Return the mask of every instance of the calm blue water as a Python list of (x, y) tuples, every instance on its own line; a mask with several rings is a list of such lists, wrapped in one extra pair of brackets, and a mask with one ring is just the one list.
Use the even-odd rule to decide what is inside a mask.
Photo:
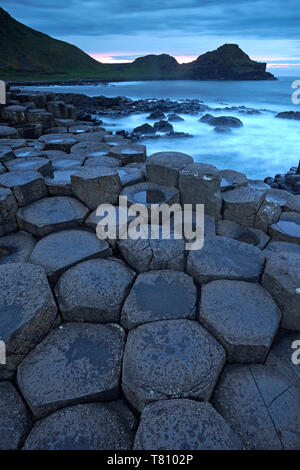
[[(243, 105), (259, 109), (265, 109), (262, 114), (250, 116), (232, 112), (226, 113), (240, 118), (244, 122), (244, 127), (233, 131), (232, 135), (216, 134), (209, 125), (198, 122), (199, 116), (181, 115), (186, 121), (173, 124), (175, 131), (183, 131), (192, 134), (193, 138), (145, 140), (149, 154), (157, 151), (170, 150), (182, 151), (191, 155), (198, 161), (211, 163), (222, 169), (229, 168), (246, 173), (249, 178), (262, 178), (286, 171), (292, 166), (297, 166), (300, 156), (300, 121), (283, 120), (274, 118), (274, 112), (290, 110), (300, 110), (300, 106), (292, 104), (291, 96), (294, 91), (291, 87), (293, 81), (300, 77), (282, 77), (279, 81), (235, 82), (201, 81), (162, 81), (115, 83), (108, 86), (79, 86), (23, 87), (29, 89), (68, 93), (81, 93), (91, 96), (105, 95), (110, 97), (125, 96), (134, 99), (159, 98), (169, 98), (177, 101), (181, 99), (194, 98), (202, 100), (210, 106), (221, 107), (236, 105)], [(140, 114), (115, 120), (105, 119), (106, 127), (112, 130), (131, 129), (146, 122), (146, 115)], [(212, 113), (216, 115), (223, 113)]]

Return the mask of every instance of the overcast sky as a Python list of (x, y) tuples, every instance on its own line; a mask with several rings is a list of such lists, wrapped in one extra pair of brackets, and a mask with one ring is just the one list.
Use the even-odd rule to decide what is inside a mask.
[(190, 61), (202, 53), (214, 49), (224, 43), (236, 43), (254, 59), (268, 62), (270, 71), (277, 75), (300, 76), (300, 0), (66, 0), (0, 0), (0, 4), (16, 19), (33, 28), (74, 44), (102, 62), (130, 61), (138, 56), (153, 53), (167, 53), (176, 57), (179, 62)]

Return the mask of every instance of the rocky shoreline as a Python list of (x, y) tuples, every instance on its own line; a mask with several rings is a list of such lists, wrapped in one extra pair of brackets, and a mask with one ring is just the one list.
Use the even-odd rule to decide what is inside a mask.
[[(0, 336), (6, 347), (6, 364), (0, 364), (0, 449), (130, 449), (139, 450), (254, 449), (300, 449), (300, 364), (292, 359), (296, 341), (300, 341), (300, 195), (281, 189), (282, 180), (266, 182), (248, 179), (243, 173), (194, 162), (189, 155), (177, 152), (160, 152), (147, 157), (146, 147), (127, 138), (106, 131), (99, 121), (90, 116), (96, 109), (103, 114), (145, 111), (165, 114), (152, 116), (155, 122), (171, 122), (162, 118), (193, 108), (215, 127), (227, 128), (228, 119), (216, 122), (205, 105), (197, 101), (177, 103), (162, 100), (159, 110), (155, 101), (137, 104), (122, 98), (113, 99), (93, 98), (43, 93), (25, 93), (12, 89), (7, 93), (7, 104), (0, 109)], [(145, 239), (118, 238), (99, 239), (94, 232), (103, 219), (95, 212), (100, 203), (114, 204), (119, 212), (119, 195), (127, 196), (128, 206), (138, 203), (151, 204), (205, 204), (205, 240), (202, 250), (186, 251), (187, 238), (176, 238), (174, 228), (170, 240), (160, 237)], [(240, 123), (230, 120), (231, 127)]]

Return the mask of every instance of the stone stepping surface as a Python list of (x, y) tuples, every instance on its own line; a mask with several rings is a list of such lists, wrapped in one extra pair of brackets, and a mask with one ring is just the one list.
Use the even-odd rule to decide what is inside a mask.
[(17, 229), (16, 214), (18, 207), (17, 203), (13, 194), (9, 189), (0, 187), (0, 237), (14, 231)]
[(36, 241), (32, 235), (21, 231), (1, 237), (0, 238), (0, 264), (12, 263), (27, 262), (32, 252), (35, 245), (36, 245)]
[(210, 403), (200, 403), (194, 400), (182, 399), (173, 400), (171, 399), (149, 404), (144, 408), (134, 442), (134, 450), (233, 450), (242, 450), (242, 443), (225, 421), (215, 410)]
[(179, 171), (183, 169), (186, 166), (193, 163), (193, 158), (186, 154), (179, 152), (159, 152), (152, 155), (147, 159), (146, 168), (146, 176), (148, 181), (159, 184), (164, 185), (173, 186), (177, 187), (178, 183)]
[(190, 251), (187, 260), (187, 273), (194, 277), (195, 281), (200, 284), (220, 279), (239, 280), (258, 282), (260, 278), (264, 266), (265, 256), (258, 248), (251, 245), (220, 236), (207, 238), (204, 243), (204, 247), (198, 251)]
[(221, 342), (227, 354), (227, 360), (232, 363), (263, 363), (269, 351), (279, 326), (281, 313), (270, 294), (258, 284), (241, 281), (220, 280), (209, 283), (202, 287), (199, 306), (199, 320), (205, 328)]
[(251, 188), (245, 187), (241, 187), (231, 191), (223, 192), (223, 197), (224, 205), (223, 210), (225, 219), (231, 220), (247, 227), (254, 227), (255, 218), (256, 214), (264, 199), (265, 191), (259, 191)]
[(111, 147), (109, 145), (102, 142), (96, 143), (92, 142), (92, 143), (83, 141), (85, 142), (80, 142), (73, 146), (71, 150), (71, 153), (76, 155), (83, 156), (86, 158), (96, 158), (101, 157), (105, 155), (108, 155), (109, 152)]
[(131, 450), (133, 444), (136, 421), (135, 417), (121, 401), (116, 401), (109, 403), (99, 403), (81, 404), (65, 408), (55, 412), (35, 424), (24, 445), (22, 450)]
[(15, 159), (15, 155), (10, 146), (5, 146), (1, 145), (1, 140), (0, 143), (0, 163), (2, 163)]
[[(145, 271), (167, 269), (171, 269), (181, 271), (185, 270), (185, 241), (182, 239), (174, 239), (174, 232), (173, 232), (170, 239), (162, 239), (161, 227), (157, 225), (152, 225), (151, 228), (156, 235), (157, 239), (146, 239), (144, 238), (134, 239), (134, 235), (135, 229), (129, 226), (127, 239), (122, 239), (118, 241), (118, 247), (122, 257), (128, 265), (137, 272), (141, 273)], [(147, 225), (141, 225), (141, 231), (146, 233), (150, 231), (150, 227)]]
[(124, 301), (129, 291), (135, 275), (126, 265), (119, 260), (107, 259), (93, 259), (79, 264), (71, 268), (60, 277), (55, 289), (56, 296), (60, 311), (64, 321), (82, 321), (100, 323), (120, 322), (120, 312)]
[(63, 170), (72, 169), (76, 167), (80, 167), (84, 164), (85, 158), (75, 154), (69, 154), (65, 153), (65, 155), (49, 156), (48, 157), (51, 161), (53, 170)]
[(20, 448), (29, 432), (32, 424), (31, 416), (25, 405), (24, 401), (12, 383), (7, 381), (0, 382), (0, 414), (1, 418), (0, 423), (0, 450), (16, 450)]
[(245, 227), (230, 220), (221, 220), (217, 222), (217, 226), (216, 230), (218, 235), (229, 238), (232, 238), (236, 240), (256, 246), (258, 248), (263, 249), (271, 238), (261, 230)]
[[(19, 148), (20, 148), (26, 145), (26, 141), (25, 139), (17, 138), (1, 138), (1, 133), (0, 136), (1, 139), (0, 142), (1, 147), (3, 146), (7, 146), (11, 147), (12, 150)], [(1, 128), (2, 130), (4, 126), (0, 126)]]
[(166, 204), (170, 206), (175, 203), (179, 203), (180, 199), (179, 191), (174, 187), (170, 187), (149, 182), (144, 182), (132, 185), (123, 189), (120, 195), (122, 196), (126, 196), (128, 200), (128, 205), (137, 204), (142, 204), (147, 207), (151, 207), (152, 204)]
[(7, 355), (7, 365), (0, 368), (0, 374), (6, 370), (13, 370), (23, 357), (27, 353), (41, 341), (44, 336), (48, 333), (55, 323), (57, 314), (57, 307), (44, 270), (40, 267), (25, 263), (13, 263), (0, 265), (0, 338), (6, 343)]
[(121, 183), (122, 187), (129, 186), (143, 182), (144, 182), (145, 176), (144, 172), (140, 170), (137, 168), (126, 168), (122, 167), (122, 168), (116, 170), (120, 178)]
[(101, 157), (97, 157), (87, 158), (85, 161), (84, 166), (87, 167), (99, 167), (99, 166), (103, 167), (103, 166), (107, 167), (116, 168), (120, 166), (121, 165), (120, 161), (115, 158), (107, 156), (103, 156)]
[(43, 176), (47, 176), (51, 174), (52, 168), (51, 161), (45, 158), (35, 157), (30, 158), (19, 158), (9, 161), (5, 163), (7, 170), (12, 171), (20, 171), (22, 172), (26, 170), (37, 171)]
[(0, 186), (10, 189), (13, 193), (17, 202), (19, 207), (25, 206), (39, 199), (46, 197), (48, 195), (47, 188), (43, 176), (37, 171), (24, 170), (26, 171), (13, 171), (0, 175)]
[(268, 256), (264, 272), (261, 283), (270, 293), (276, 302), (282, 313), (282, 319), (281, 326), (288, 329), (300, 331), (300, 272), (299, 268), (300, 264), (300, 255), (296, 254), (293, 252), (286, 252), (282, 253), (274, 253)]
[(40, 238), (52, 232), (78, 226), (82, 224), (89, 212), (88, 208), (84, 206), (81, 202), (74, 198), (70, 197), (53, 197), (49, 198), (45, 198), (19, 209), (17, 213), (17, 218), (18, 224), (21, 230), (24, 230)]
[(196, 321), (188, 320), (169, 320), (149, 323), (139, 326), (129, 332), (125, 348), (123, 364), (122, 389), (128, 401), (140, 413), (148, 403), (162, 399), (179, 398), (193, 398), (205, 401), (209, 400), (225, 362), (225, 353), (222, 347), (215, 338)]
[(221, 176), (221, 191), (226, 191), (233, 190), (239, 187), (248, 185), (247, 184), (247, 176), (242, 173), (232, 170), (220, 170), (219, 172)]
[(17, 130), (15, 128), (7, 126), (0, 126), (0, 138), (17, 138), (18, 134)]
[(197, 291), (192, 278), (186, 274), (181, 272), (169, 270), (160, 270), (139, 274), (123, 306), (121, 317), (121, 325), (125, 328), (129, 330), (136, 327), (141, 324), (161, 320), (188, 319), (196, 319), (196, 311)]
[(120, 395), (120, 389), (119, 385), (121, 372), (121, 366), (125, 337), (125, 333), (119, 325), (112, 324), (108, 325), (73, 323), (66, 323), (52, 332), (23, 360), (19, 367), (17, 377), (18, 385), (25, 399), (31, 410), (36, 417), (42, 417), (58, 409), (75, 404), (96, 401), (111, 401), (117, 399)]
[(63, 272), (77, 264), (92, 258), (100, 258), (109, 256), (111, 253), (108, 243), (97, 238), (96, 234), (83, 230), (70, 229), (50, 234), (40, 240), (35, 247), (30, 258), (30, 262), (41, 266), (44, 268), (51, 284), (55, 283)]
[(291, 359), (291, 346), (294, 341), (299, 340), (299, 334), (282, 331), (276, 343), (272, 349), (264, 365), (227, 365), (217, 386), (212, 402), (217, 411), (224, 417), (233, 430), (243, 442), (245, 448), (251, 450), (274, 450), (278, 449), (299, 450), (300, 416), (300, 375), (299, 366), (294, 365)]
[(136, 162), (146, 162), (146, 147), (143, 145), (133, 144), (128, 145), (115, 145), (110, 149), (109, 154), (113, 157), (121, 161), (122, 165), (125, 165)]
[(284, 241), (289, 242), (300, 245), (300, 214), (293, 212), (283, 212), (280, 217), (279, 221), (275, 224), (271, 225), (269, 231), (270, 237), (271, 235), (272, 240)]
[(128, 144), (131, 145), (131, 141), (120, 136), (116, 135), (105, 135), (104, 138), (104, 142), (109, 145), (111, 146), (128, 145)]
[(104, 137), (106, 134), (107, 133), (103, 130), (97, 130), (97, 131), (79, 134), (76, 135), (78, 142), (93, 142), (98, 143), (102, 142)]
[(71, 175), (79, 172), (79, 168), (72, 168), (68, 169), (57, 170), (53, 172), (53, 176), (45, 178), (45, 182), (49, 193), (52, 196), (73, 196), (71, 185)]
[(46, 156), (44, 151), (42, 150), (35, 149), (30, 147), (21, 147), (21, 148), (14, 150), (14, 153), (15, 157), (20, 158), (25, 158), (40, 157), (42, 158)]
[(71, 134), (72, 135), (62, 134), (54, 135), (48, 134), (50, 135), (43, 136), (39, 140), (45, 143), (45, 150), (60, 150), (65, 152), (70, 153), (71, 148), (77, 143), (77, 139)]
[(300, 255), (300, 246), (292, 243), (287, 242), (275, 241), (270, 241), (267, 246), (264, 250), (264, 252), (266, 256), (270, 256), (273, 252), (282, 253), (286, 252), (290, 253), (294, 253), (298, 255)]

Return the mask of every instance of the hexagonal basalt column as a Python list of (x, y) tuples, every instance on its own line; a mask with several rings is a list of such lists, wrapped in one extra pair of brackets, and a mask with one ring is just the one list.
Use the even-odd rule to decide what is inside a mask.
[(170, 187), (148, 182), (145, 182), (132, 185), (123, 189), (120, 196), (126, 196), (128, 200), (128, 205), (137, 204), (141, 204), (150, 209), (152, 204), (166, 204), (170, 206), (174, 204), (179, 203), (180, 197), (178, 190), (174, 187)]
[(55, 291), (61, 313), (65, 321), (83, 321), (99, 323), (119, 322), (121, 308), (132, 283), (135, 275), (125, 264), (118, 260), (93, 259), (77, 265), (70, 269), (61, 276), (56, 286)]
[(152, 155), (147, 159), (146, 168), (146, 177), (148, 181), (159, 184), (170, 186), (178, 186), (178, 182), (179, 172), (181, 170), (186, 166), (193, 163), (193, 158), (183, 153), (177, 152), (159, 152)]
[(85, 167), (78, 173), (71, 175), (71, 182), (73, 194), (84, 203), (92, 210), (96, 209), (101, 204), (116, 204), (121, 188), (120, 178), (115, 169), (104, 167)]
[(228, 361), (234, 363), (263, 363), (271, 346), (279, 325), (281, 314), (271, 295), (260, 285), (241, 281), (220, 280), (211, 282), (202, 287), (199, 318), (200, 322), (220, 341), (227, 353)]
[(16, 213), (18, 209), (17, 203), (13, 194), (9, 189), (0, 187), (0, 237), (16, 230), (17, 226), (16, 217)]
[(264, 273), (262, 279), (262, 285), (268, 290), (275, 300), (282, 313), (282, 327), (288, 329), (300, 331), (300, 273), (299, 269), (300, 263), (300, 256), (292, 252), (277, 253), (275, 252), (268, 257)]
[(94, 142), (84, 141), (78, 143), (72, 147), (71, 152), (73, 154), (83, 156), (86, 158), (98, 158), (103, 156), (108, 155), (108, 154), (110, 150), (110, 146), (109, 145), (102, 142), (96, 143), (98, 142)]
[(143, 182), (144, 182), (145, 176), (144, 172), (137, 168), (122, 167), (117, 169), (117, 172), (119, 175), (122, 186), (122, 187), (129, 186)]
[(283, 212), (280, 217), (279, 221), (275, 224), (271, 225), (269, 229), (269, 233), (272, 239), (272, 240), (283, 241), (294, 243), (300, 245), (300, 214), (293, 212)]
[(129, 332), (124, 354), (122, 385), (124, 394), (133, 407), (140, 412), (149, 403), (160, 399), (179, 398), (194, 398), (200, 400), (209, 400), (225, 361), (225, 354), (222, 347), (215, 338), (196, 322), (191, 320), (167, 320), (144, 324)]
[(179, 172), (179, 188), (181, 196), (181, 204), (204, 204), (205, 215), (213, 215), (216, 219), (221, 219), (221, 213), (222, 201), (220, 189), (221, 177), (217, 169), (211, 165), (199, 163), (193, 163), (195, 164), (188, 165)]
[(222, 179), (221, 182), (221, 191), (227, 191), (235, 189), (242, 186), (247, 186), (247, 177), (243, 174), (239, 172), (232, 170), (220, 170), (220, 174)]
[(0, 366), (0, 372), (13, 371), (16, 366), (29, 351), (37, 345), (53, 326), (56, 320), (57, 308), (50, 288), (44, 270), (37, 266), (31, 264), (13, 263), (11, 264), (4, 264), (0, 266), (0, 338), (6, 343), (7, 359), (5, 366)]
[(264, 192), (253, 189), (246, 187), (242, 187), (234, 190), (225, 192), (223, 193), (224, 207), (224, 219), (228, 219), (238, 223), (245, 226), (254, 227), (255, 217), (264, 199)]
[(85, 161), (84, 166), (87, 167), (100, 167), (98, 166), (105, 167), (117, 168), (121, 166), (121, 162), (115, 158), (107, 156), (104, 156), (100, 157), (95, 157), (87, 158)]
[(78, 172), (80, 168), (70, 168), (72, 169), (58, 170), (53, 172), (53, 177), (51, 178), (49, 177), (45, 178), (45, 181), (48, 191), (51, 196), (73, 196), (71, 185), (71, 175)]
[(9, 172), (0, 176), (0, 186), (5, 187), (13, 191), (16, 200), (19, 206), (24, 206), (39, 199), (44, 198), (48, 194), (46, 185), (44, 179), (39, 172), (33, 171), (26, 171), (22, 172), (18, 171), (19, 172)]
[(200, 284), (220, 279), (238, 280), (242, 280), (254, 282), (258, 282), (260, 278), (264, 266), (265, 256), (260, 249), (245, 243), (223, 237), (212, 237), (205, 240), (204, 246), (201, 250), (189, 251), (187, 262), (187, 273), (194, 277), (195, 281)]
[(109, 403), (96, 403), (75, 405), (55, 412), (49, 416), (37, 422), (33, 428), (24, 445), (23, 450), (112, 450), (116, 451), (121, 450), (131, 450), (132, 448), (136, 423), (135, 417), (123, 403), (121, 400)]
[(240, 441), (226, 422), (215, 410), (210, 403), (200, 403), (194, 400), (182, 399), (173, 400), (171, 399), (149, 404), (145, 407), (141, 416), (140, 424), (135, 437), (134, 446), (134, 450), (176, 450), (180, 451), (185, 450), (242, 450), (242, 442)]
[(26, 114), (27, 108), (24, 106), (14, 105), (4, 107), (1, 112), (2, 114), (2, 118), (6, 121), (11, 121), (16, 124), (20, 124), (25, 123), (27, 122), (27, 118)]
[(27, 170), (31, 171), (35, 171), (39, 172), (43, 176), (47, 176), (51, 174), (52, 170), (52, 166), (51, 161), (45, 158), (35, 157), (30, 158), (19, 158), (9, 161), (5, 163), (6, 168), (10, 171), (15, 171), (22, 172)]
[(0, 126), (0, 138), (17, 138), (18, 134), (18, 133), (17, 129), (13, 128), (14, 127), (4, 126)]
[(192, 278), (186, 274), (181, 272), (169, 270), (164, 270), (160, 271), (154, 271), (141, 274), (138, 276), (123, 306), (121, 317), (121, 325), (127, 329), (131, 329), (141, 324), (161, 320), (188, 319), (195, 319), (196, 315), (196, 309), (197, 291)]
[(217, 222), (217, 235), (225, 237), (232, 238), (239, 241), (253, 245), (261, 249), (263, 249), (266, 245), (270, 239), (263, 231), (256, 229), (243, 226), (234, 222), (230, 220), (221, 220)]
[(73, 323), (65, 323), (46, 337), (24, 360), (18, 368), (17, 381), (25, 399), (35, 416), (41, 417), (51, 412), (69, 405), (94, 401), (112, 401), (120, 396), (120, 386), (121, 364), (125, 339), (124, 330), (118, 325), (112, 324), (108, 325)]
[(146, 161), (146, 147), (143, 145), (137, 145), (131, 144), (133, 145), (117, 145), (112, 148), (109, 153), (112, 157), (116, 158), (121, 161), (123, 165), (124, 165), (136, 162), (142, 162)]
[(259, 209), (256, 215), (255, 220), (254, 226), (258, 229), (260, 229), (267, 233), (268, 233), (269, 226), (275, 223), (279, 220), (281, 213), (281, 207), (280, 200), (268, 195), (266, 195), (264, 200)]
[(67, 134), (56, 135), (54, 134), (50, 134), (48, 135), (42, 136), (39, 140), (45, 143), (45, 149), (48, 150), (59, 150), (64, 151), (68, 153), (70, 153), (71, 148), (77, 143), (77, 139), (71, 134), (67, 135)]
[(15, 159), (15, 155), (12, 150), (10, 146), (5, 146), (1, 145), (1, 140), (0, 143), (0, 164), (8, 161), (11, 160)]
[(52, 232), (78, 226), (83, 223), (84, 220), (89, 212), (87, 207), (84, 206), (81, 202), (74, 198), (70, 197), (53, 197), (49, 198), (45, 198), (19, 209), (17, 213), (17, 219), (20, 229), (31, 233), (40, 238)]
[(12, 263), (27, 262), (31, 254), (36, 243), (36, 241), (33, 236), (25, 232), (17, 232), (12, 234), (0, 237), (0, 264)]

